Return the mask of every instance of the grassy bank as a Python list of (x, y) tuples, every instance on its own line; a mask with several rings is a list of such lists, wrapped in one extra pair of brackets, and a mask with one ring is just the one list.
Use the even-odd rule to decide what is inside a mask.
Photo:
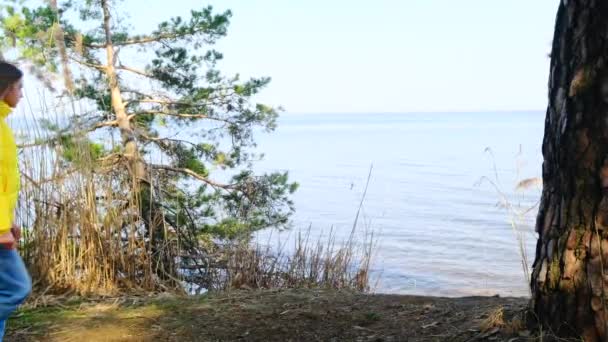
[(456, 299), (391, 295), (369, 295), (347, 291), (325, 290), (293, 290), (240, 291), (186, 298), (168, 296), (151, 298), (133, 297), (82, 302), (74, 300), (48, 306), (26, 307), (10, 320), (8, 341), (251, 341), (466, 341), (487, 340), (524, 341), (529, 339), (518, 317), (527, 303), (526, 299), (490, 297), (473, 297)]

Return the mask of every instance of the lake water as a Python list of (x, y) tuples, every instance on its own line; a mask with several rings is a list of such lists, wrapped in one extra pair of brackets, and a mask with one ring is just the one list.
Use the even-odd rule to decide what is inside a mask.
[(492, 179), (506, 195), (510, 203), (519, 208), (531, 207), (539, 200), (540, 190), (536, 188), (516, 192), (518, 180), (541, 176), (541, 146), (545, 114), (538, 112), (494, 113), (344, 114), (283, 114), (276, 132), (261, 137), (259, 147), (267, 156), (258, 167), (263, 170), (289, 170), (292, 179), (301, 185), (294, 198), (297, 210), (291, 232), (261, 232), (257, 241), (270, 241), (274, 244), (292, 239), (296, 230), (310, 227), (312, 236), (328, 233), (332, 227), (338, 238), (345, 238), (350, 233), (370, 169), (373, 164), (369, 187), (364, 202), (359, 231), (373, 230), (378, 244), (372, 269), (372, 280), (379, 279), (375, 292), (451, 296), (476, 295), (527, 296), (528, 292), (517, 235), (523, 237), (530, 264), (533, 260), (536, 237), (533, 227), (536, 211), (532, 210), (514, 230), (511, 224), (512, 215), (497, 205), (501, 198), (497, 190), (488, 182), (476, 185), (483, 176)]

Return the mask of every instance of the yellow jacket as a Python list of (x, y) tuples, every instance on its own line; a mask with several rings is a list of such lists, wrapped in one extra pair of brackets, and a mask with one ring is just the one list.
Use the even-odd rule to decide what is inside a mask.
[(5, 120), (12, 110), (5, 102), (0, 100), (0, 234), (5, 233), (11, 229), (14, 219), (14, 213), (18, 198), (18, 194), (20, 189), (20, 175), (18, 165), (18, 159), (17, 148), (14, 136), (12, 131)]

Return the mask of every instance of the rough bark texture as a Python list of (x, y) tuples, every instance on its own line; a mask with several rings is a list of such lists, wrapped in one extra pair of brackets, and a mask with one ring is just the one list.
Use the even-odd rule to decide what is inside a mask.
[(558, 9), (551, 58), (549, 86), (549, 101), (545, 124), (543, 176), (544, 186), (536, 230), (539, 234), (531, 283), (533, 299), (532, 310), (544, 328), (559, 336), (568, 337), (584, 337), (586, 341), (607, 341), (606, 316), (606, 296), (608, 289), (608, 56), (608, 1), (578, 0), (562, 0)]

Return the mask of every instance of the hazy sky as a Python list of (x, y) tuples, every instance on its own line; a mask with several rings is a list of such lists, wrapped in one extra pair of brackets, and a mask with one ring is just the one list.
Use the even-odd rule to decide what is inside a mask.
[(161, 19), (180, 14), (187, 16), (190, 9), (212, 4), (217, 10), (230, 8), (234, 13), (228, 35), (216, 47), (226, 55), (219, 68), (227, 72), (272, 77), (273, 82), (259, 98), (270, 105), (282, 105), (290, 112), (385, 112), (495, 110), (541, 110), (545, 108), (550, 46), (558, 0), (458, 0), (377, 0), (373, 1), (345, 0), (223, 0), (211, 1), (189, 0), (146, 0), (142, 7), (143, 0), (126, 0), (120, 5), (129, 11), (136, 31), (154, 28)]

